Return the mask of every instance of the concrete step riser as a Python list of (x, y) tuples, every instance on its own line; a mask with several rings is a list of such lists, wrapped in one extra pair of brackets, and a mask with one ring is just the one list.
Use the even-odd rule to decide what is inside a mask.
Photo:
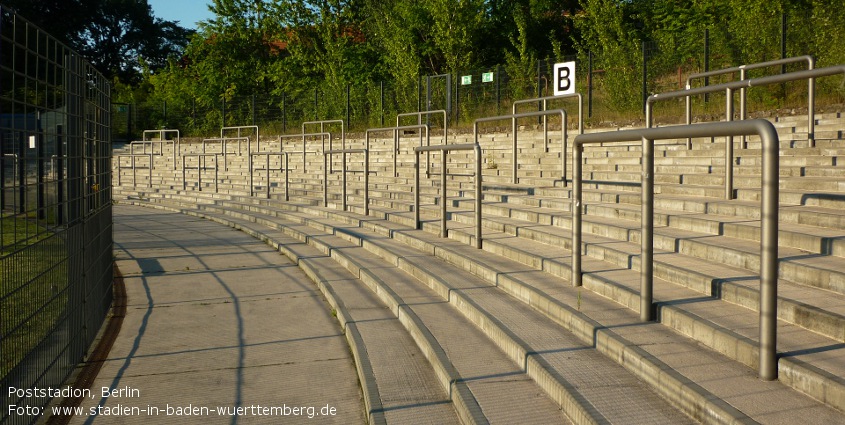
[[(583, 336), (586, 343), (595, 344), (595, 338), (602, 332), (596, 324), (592, 324), (588, 319), (578, 317), (577, 313), (567, 307), (556, 305), (554, 319), (571, 331)], [(700, 397), (692, 403), (688, 400), (681, 401), (677, 397), (679, 393), (653, 382), (659, 393), (668, 398), (679, 408), (694, 416), (707, 420), (707, 414), (702, 412), (702, 406), (708, 403)], [(617, 337), (611, 337), (602, 344), (601, 352), (614, 359), (621, 358), (622, 347), (627, 344)], [(456, 305), (460, 306), (468, 317), (480, 317), (476, 306), (467, 299), (462, 299), (461, 295), (452, 291), (452, 296)], [(643, 359), (636, 362), (637, 365), (622, 363), (630, 372), (645, 373), (644, 377), (651, 373), (649, 370), (660, 369), (659, 365)], [(440, 279), (431, 272), (404, 262), (410, 273), (424, 277), (424, 281), (436, 283)], [(519, 349), (514, 342), (507, 341), (504, 349), (514, 355), (514, 360), (521, 364), (527, 358), (531, 361), (532, 357), (524, 356), (524, 350)], [(501, 340), (504, 331), (497, 331), (492, 325), (497, 321), (489, 319), (483, 319), (478, 324), (480, 328), (493, 332), (491, 336)], [(383, 256), (387, 259), (396, 259), (390, 254), (379, 250), (377, 246), (364, 244), (369, 250)], [(527, 370), (533, 370), (541, 374), (534, 379), (549, 382), (549, 376), (542, 372), (543, 368), (529, 366)], [(553, 397), (569, 396), (560, 392), (563, 388), (555, 388)], [(420, 240), (406, 240), (405, 242), (420, 247)], [(423, 247), (424, 251), (434, 252), (434, 246)], [(591, 327), (595, 330), (586, 335), (584, 327)], [(506, 290), (513, 293), (516, 285), (509, 285)], [(572, 404), (571, 401), (565, 399), (561, 401), (562, 405)], [(723, 414), (727, 413), (718, 407), (710, 406)], [(729, 412), (730, 415), (742, 415), (738, 412)]]

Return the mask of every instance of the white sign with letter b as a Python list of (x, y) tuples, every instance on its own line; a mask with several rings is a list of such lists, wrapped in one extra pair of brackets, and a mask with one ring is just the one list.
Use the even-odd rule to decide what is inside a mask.
[(554, 95), (556, 96), (575, 93), (575, 61), (559, 63), (554, 65), (553, 71), (554, 73)]

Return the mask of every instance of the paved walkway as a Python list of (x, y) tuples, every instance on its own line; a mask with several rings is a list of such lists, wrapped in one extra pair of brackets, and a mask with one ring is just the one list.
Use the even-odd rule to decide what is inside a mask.
[[(365, 415), (360, 388), (351, 354), (340, 328), (317, 288), (297, 266), (268, 246), (243, 233), (202, 219), (140, 207), (114, 206), (116, 264), (124, 275), (127, 294), (127, 313), (119, 335), (92, 388), (92, 395), (82, 404), (85, 414), (76, 416), (71, 423), (119, 424), (124, 423), (363, 423)], [(113, 397), (103, 398), (102, 387), (114, 391)]]

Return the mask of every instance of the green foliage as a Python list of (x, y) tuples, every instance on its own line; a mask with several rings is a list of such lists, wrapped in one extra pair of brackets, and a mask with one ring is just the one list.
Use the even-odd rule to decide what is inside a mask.
[(8, 0), (4, 3), (78, 52), (108, 78), (117, 77), (122, 83), (135, 84), (140, 83), (142, 62), (149, 68), (156, 69), (165, 66), (168, 58), (178, 56), (192, 32), (174, 22), (156, 18), (147, 2), (135, 0)]
[(521, 9), (514, 10), (514, 19), (519, 33), (514, 36), (510, 40), (516, 51), (515, 53), (510, 50), (505, 52), (505, 69), (511, 80), (511, 97), (515, 99), (531, 97), (536, 75), (535, 69), (538, 58), (537, 52), (530, 41), (529, 34), (529, 19), (525, 10)]
[(640, 41), (642, 37), (635, 25), (636, 14), (635, 3), (620, 3), (615, 0), (582, 0), (583, 14), (575, 20), (575, 27), (580, 31), (581, 39), (577, 45), (583, 57), (588, 50), (597, 53), (602, 60), (598, 67), (604, 70), (604, 76), (595, 83), (596, 87), (609, 95), (607, 100), (612, 108), (618, 111), (636, 109), (640, 101), (635, 90), (640, 84), (639, 74), (642, 64)]
[[(264, 111), (285, 110), (285, 120), (350, 118), (380, 122), (383, 111), (415, 111), (420, 100), (420, 83), (426, 75), (452, 73), (454, 95), (457, 77), (504, 63), (503, 99), (533, 97), (537, 92), (538, 65), (547, 66), (544, 58), (565, 59), (577, 51), (582, 74), (588, 51), (593, 56), (593, 85), (601, 109), (624, 115), (641, 111), (643, 50), (646, 46), (648, 90), (677, 89), (683, 76), (704, 69), (704, 31), (710, 34), (710, 70), (780, 58), (780, 13), (788, 13), (789, 55), (813, 54), (822, 66), (845, 62), (845, 31), (841, 27), (845, 11), (825, 0), (653, 0), (420, 0), (412, 2), (396, 0), (213, 0), (210, 7), (216, 17), (202, 24), (180, 57), (164, 62), (142, 62), (142, 83), (119, 88), (119, 97), (158, 105), (149, 112), (150, 125), (212, 130), (223, 121), (249, 120), (252, 110), (247, 99), (258, 95)], [(481, 111), (476, 106), (484, 88), (460, 88), (461, 118)], [(760, 102), (778, 107), (786, 94), (762, 90), (751, 93)], [(439, 80), (432, 96), (446, 99)], [(836, 83), (821, 82), (819, 87), (842, 91)], [(388, 82), (383, 104), (380, 91), (380, 82)], [(349, 89), (349, 112), (345, 100)]]

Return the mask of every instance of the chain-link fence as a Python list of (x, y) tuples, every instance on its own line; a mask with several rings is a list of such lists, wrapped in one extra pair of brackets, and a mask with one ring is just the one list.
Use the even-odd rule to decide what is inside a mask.
[(2, 423), (27, 424), (35, 421), (50, 400), (49, 393), (31, 391), (36, 388), (59, 388), (83, 357), (105, 318), (112, 299), (112, 250), (110, 86), (105, 79), (78, 55), (41, 30), (0, 6), (0, 173), (0, 317), (0, 380), (3, 400)]

